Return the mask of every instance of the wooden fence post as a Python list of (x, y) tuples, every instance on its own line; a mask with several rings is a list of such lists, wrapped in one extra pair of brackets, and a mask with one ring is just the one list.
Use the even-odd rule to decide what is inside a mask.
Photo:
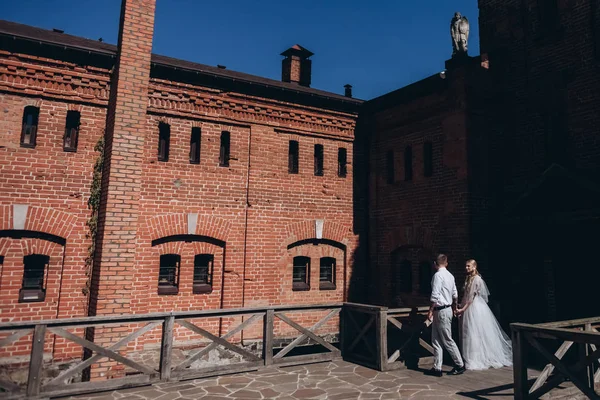
[(34, 331), (31, 351), (28, 381), (26, 392), (27, 396), (35, 396), (39, 395), (41, 383), (45, 337), (46, 329), (46, 325), (36, 325)]
[(378, 369), (381, 371), (386, 371), (388, 366), (387, 360), (388, 360), (387, 332), (387, 308), (381, 308), (376, 314), (376, 331), (377, 351), (376, 353)]
[(162, 381), (166, 381), (170, 379), (171, 372), (172, 352), (173, 347), (174, 321), (174, 315), (165, 317), (163, 324), (162, 331), (161, 347), (160, 362), (160, 378)]
[(518, 328), (511, 327), (512, 331), (513, 368), (514, 384), (514, 398), (517, 400), (523, 400), (529, 397), (527, 366), (525, 341), (521, 332)]
[(263, 318), (263, 355), (264, 365), (268, 366), (273, 364), (273, 348), (274, 326), (274, 310), (268, 308)]

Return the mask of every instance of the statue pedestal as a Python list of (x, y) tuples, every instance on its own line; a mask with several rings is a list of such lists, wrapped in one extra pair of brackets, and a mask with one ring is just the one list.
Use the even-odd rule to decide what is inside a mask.
[(469, 56), (467, 52), (463, 53), (458, 53), (456, 54), (450, 59), (445, 62), (445, 66), (447, 70), (453, 69), (464, 66), (470, 63), (472, 63), (470, 62), (476, 58), (477, 57), (473, 57)]

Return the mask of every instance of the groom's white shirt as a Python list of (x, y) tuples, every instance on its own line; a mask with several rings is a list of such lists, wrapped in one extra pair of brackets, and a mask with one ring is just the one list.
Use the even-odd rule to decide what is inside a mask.
[(453, 303), (453, 299), (457, 299), (458, 295), (454, 277), (445, 267), (440, 267), (434, 275), (432, 279), (432, 289), (430, 301), (435, 304), (436, 307), (450, 305)]

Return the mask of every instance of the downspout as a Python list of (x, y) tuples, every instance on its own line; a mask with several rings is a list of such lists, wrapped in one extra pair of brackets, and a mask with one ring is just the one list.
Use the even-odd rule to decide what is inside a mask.
[[(59, 288), (57, 303), (56, 315), (55, 319), (58, 319), (60, 310), (61, 302), (62, 287), (64, 274), (64, 270), (66, 255), (67, 248), (65, 243), (62, 250), (62, 259), (59, 284)], [(55, 354), (56, 346), (56, 335), (53, 335), (54, 337), (52, 345), (52, 349), (53, 359)], [(50, 270), (50, 264), (47, 269)], [(87, 315), (87, 309), (85, 314)]]
[[(244, 308), (245, 304), (245, 293), (246, 275), (247, 253), (248, 220), (250, 203), (249, 202), (249, 188), (250, 178), (251, 156), (251, 150), (252, 124), (249, 128), (248, 143), (248, 150), (247, 173), (246, 191), (245, 208), (244, 236), (243, 259), (242, 286), (242, 301), (241, 307)], [(243, 337), (244, 332), (243, 329), (240, 333), (240, 341), (243, 346), (244, 335)], [(244, 317), (242, 314), (242, 324), (244, 321)]]

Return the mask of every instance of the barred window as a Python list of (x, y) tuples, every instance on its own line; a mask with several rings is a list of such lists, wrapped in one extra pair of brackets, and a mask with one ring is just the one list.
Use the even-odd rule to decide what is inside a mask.
[(319, 286), (320, 290), (331, 290), (336, 288), (335, 281), (336, 259), (332, 257), (322, 257), (320, 260), (320, 279)]
[(293, 258), (293, 285), (292, 287), (294, 291), (309, 290), (310, 288), (310, 258), (302, 256), (298, 256)]
[(63, 141), (63, 147), (64, 151), (71, 152), (76, 152), (77, 150), (79, 132), (80, 124), (80, 112), (76, 111), (68, 111), (66, 118), (65, 129)]
[(36, 144), (37, 136), (38, 121), (39, 117), (39, 108), (34, 106), (27, 106), (24, 110), (22, 122), (22, 127), (21, 138), (20, 143), (21, 147), (35, 148)]
[(46, 290), (45, 284), (46, 278), (49, 268), (49, 255), (33, 254), (23, 257), (24, 268), (22, 286), (19, 293), (19, 302), (37, 302), (44, 301)]
[(180, 262), (181, 258), (180, 255), (174, 254), (165, 254), (160, 256), (160, 264), (158, 282), (158, 294), (178, 294), (178, 286)]
[(214, 255), (210, 254), (197, 254), (194, 258), (193, 285), (193, 293), (208, 293), (212, 292), (212, 280), (214, 259)]

